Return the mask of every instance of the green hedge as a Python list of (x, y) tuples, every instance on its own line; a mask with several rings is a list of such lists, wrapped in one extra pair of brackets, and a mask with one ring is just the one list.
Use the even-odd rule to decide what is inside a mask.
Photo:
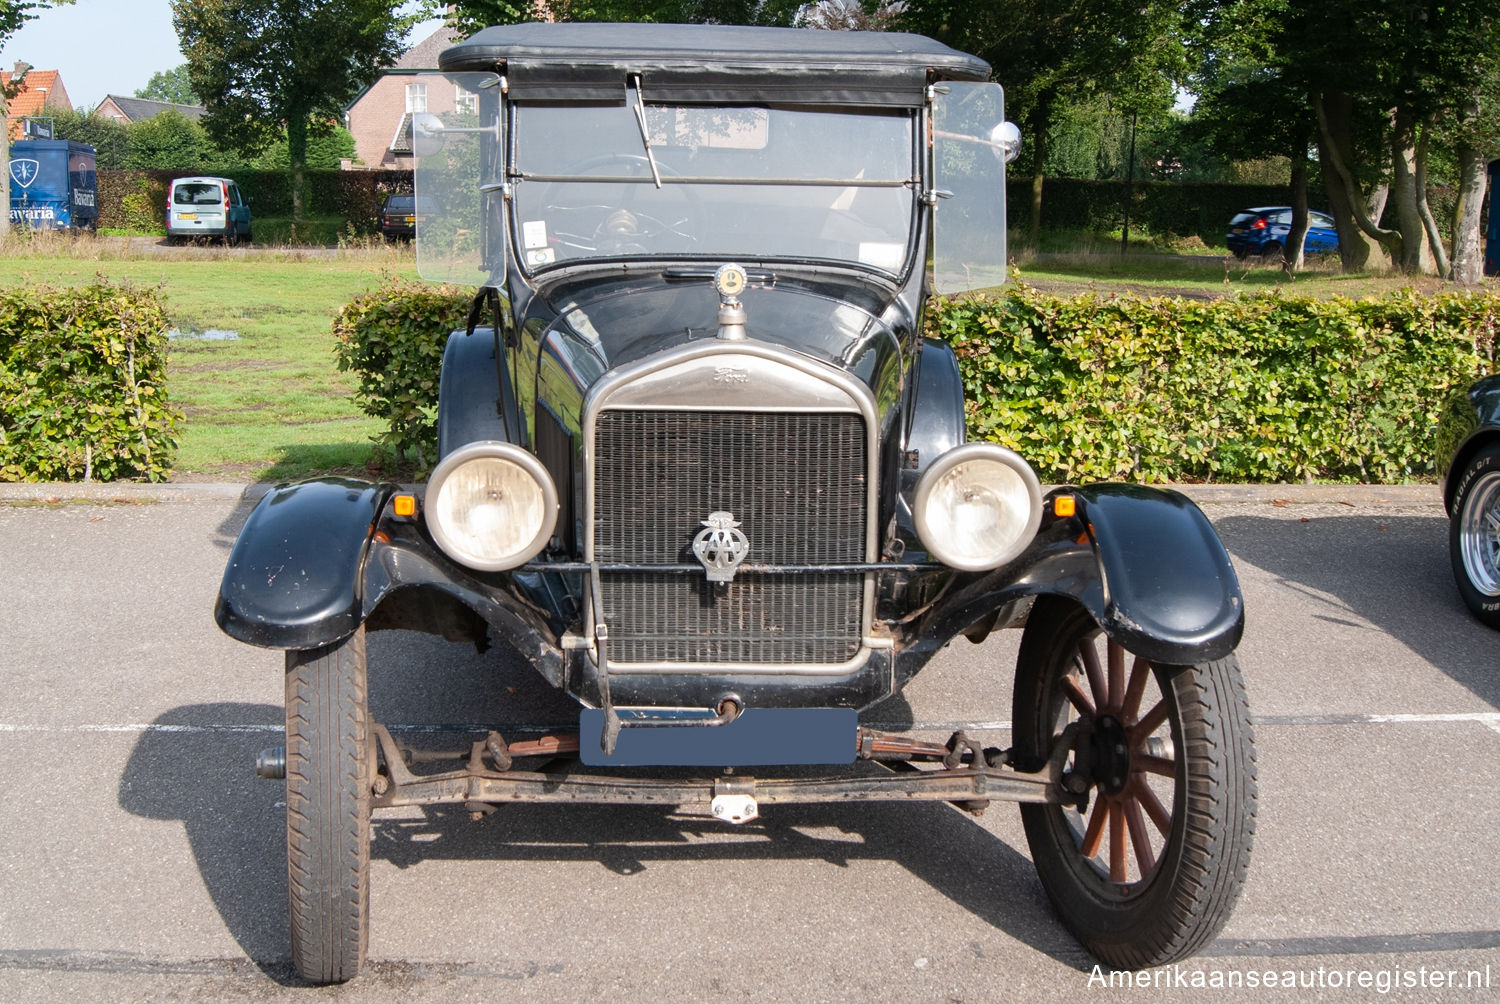
[(421, 474), (436, 461), (436, 415), (441, 364), (449, 333), (464, 324), (474, 290), (393, 280), (374, 293), (355, 298), (340, 311), (333, 323), (337, 368), (356, 373), (361, 410), (385, 422), (387, 428), (377, 441), (401, 463), (411, 454)]
[[(1492, 369), (1500, 296), (1457, 292), (1430, 297), (1406, 292), (1365, 300), (1299, 298), (1269, 295), (1201, 302), (1129, 296), (1052, 296), (1016, 283), (999, 295), (939, 304), (929, 315), (928, 332), (955, 347), (965, 385), (970, 436), (1013, 447), (1049, 482), (1089, 482), (1098, 480), (1276, 482), (1312, 479), (1390, 483), (1432, 476), (1433, 436), (1439, 411), (1451, 392)], [(470, 291), (400, 282), (349, 303), (336, 321), (339, 367), (358, 372), (363, 409), (388, 423), (382, 443), (399, 455), (414, 454), (423, 467), (435, 456), (435, 416), (440, 364), (447, 333), (462, 324)]]
[(974, 298), (948, 304), (931, 320), (932, 333), (954, 345), (964, 379), (971, 437), (1003, 443), (1027, 458), (1047, 482), (1083, 482), (1100, 480), (1272, 482), (1313, 479), (1384, 483), (1431, 476), (1436, 418), (1449, 393), (1491, 370), (1500, 305), (1496, 295), (1454, 292), (1430, 297), (1407, 292), (1363, 300), (1319, 300), (1271, 295), (1201, 302), (1129, 296), (1056, 297), (1018, 285), (997, 298)]
[(73, 290), (31, 286), (0, 291), (0, 480), (113, 480), (135, 478), (162, 480), (168, 473), (177, 443), (176, 426), (182, 417), (168, 405), (165, 376), (168, 321), (156, 290), (102, 283)]
[[(332, 215), (345, 217), (359, 235), (376, 233), (376, 215), (383, 196), (392, 191), (412, 191), (412, 172), (392, 170), (364, 171), (319, 170), (305, 172), (304, 207), (306, 215)], [(164, 231), (167, 190), (171, 179), (195, 174), (186, 170), (102, 170), (98, 172), (99, 227)], [(244, 195), (250, 198), (252, 217), (286, 216), (291, 214), (290, 176), (285, 171), (237, 170), (224, 175), (236, 181)]]

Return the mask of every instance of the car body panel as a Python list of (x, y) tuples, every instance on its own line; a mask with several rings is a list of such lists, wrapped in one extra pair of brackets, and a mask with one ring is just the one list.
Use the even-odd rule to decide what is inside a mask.
[(1470, 387), (1453, 393), (1443, 409), (1436, 435), (1435, 468), (1439, 475), (1445, 509), (1452, 515), (1455, 476), (1461, 472), (1475, 453), (1490, 443), (1500, 442), (1500, 373), (1479, 380)]
[(335, 642), (352, 634), (364, 619), (361, 576), (365, 556), (378, 515), (393, 487), (337, 477), (280, 486), (264, 495), (246, 521), (231, 552), (215, 607), (215, 618), (222, 630), (239, 640), (264, 647), (310, 649)]

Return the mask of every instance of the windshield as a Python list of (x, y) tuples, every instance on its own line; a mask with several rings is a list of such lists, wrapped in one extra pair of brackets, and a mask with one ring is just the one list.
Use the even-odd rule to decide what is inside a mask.
[(647, 105), (632, 87), (626, 105), (519, 105), (514, 111), (513, 228), (522, 263), (531, 270), (576, 259), (640, 256), (704, 256), (712, 258), (812, 258), (856, 262), (897, 275), (904, 269), (913, 232), (916, 176), (912, 116), (909, 112), (791, 109), (756, 107)]

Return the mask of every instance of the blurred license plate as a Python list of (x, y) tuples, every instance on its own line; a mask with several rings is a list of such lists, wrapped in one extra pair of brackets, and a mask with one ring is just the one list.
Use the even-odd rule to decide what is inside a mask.
[(1231, 229), (1231, 232), (1237, 234), (1241, 234), (1246, 232), (1245, 228), (1241, 227), (1235, 227)]
[(197, 213), (178, 213), (178, 220), (197, 220)]
[(406, 216), (404, 219), (406, 224), (415, 224), (417, 219), (413, 216)]
[[(613, 754), (605, 757), (599, 745), (605, 717), (600, 709), (583, 709), (580, 715), (580, 760), (589, 766), (739, 766), (851, 764), (856, 756), (857, 711), (847, 708), (791, 709), (751, 708), (729, 724), (717, 726), (678, 725), (622, 728)], [(632, 712), (628, 708), (621, 716), (628, 719)]]

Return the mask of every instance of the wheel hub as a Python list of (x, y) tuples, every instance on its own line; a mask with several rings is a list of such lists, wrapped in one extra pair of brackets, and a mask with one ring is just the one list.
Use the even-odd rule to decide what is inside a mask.
[(1114, 715), (1106, 714), (1098, 717), (1081, 741), (1088, 746), (1086, 776), (1105, 795), (1118, 795), (1126, 788), (1130, 775), (1130, 740), (1125, 725)]

